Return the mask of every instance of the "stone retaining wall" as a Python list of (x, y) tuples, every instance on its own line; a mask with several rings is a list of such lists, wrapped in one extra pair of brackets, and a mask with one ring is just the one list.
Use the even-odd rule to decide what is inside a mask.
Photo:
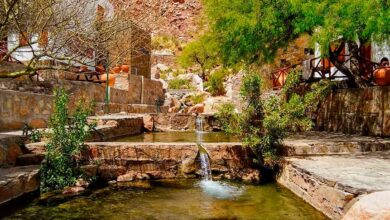
[(345, 89), (334, 91), (322, 104), (317, 120), (318, 129), (333, 132), (341, 132), (351, 134), (356, 134), (377, 136), (390, 137), (390, 87), (369, 87), (371, 88), (351, 89)]
[(278, 179), (278, 182), (306, 201), (315, 208), (323, 213), (332, 219), (341, 219), (356, 200), (357, 195), (341, 188), (337, 183), (325, 179), (325, 178), (314, 175), (306, 170), (296, 166), (292, 163), (286, 162), (283, 166), (282, 171)]
[(25, 123), (26, 123), (33, 127), (39, 128), (47, 126), (47, 121), (52, 111), (52, 104), (53, 96), (49, 95), (31, 93), (5, 90), (0, 90), (0, 131), (8, 131), (21, 129)]
[[(0, 90), (0, 131), (9, 131), (22, 129), (25, 123), (34, 128), (42, 128), (47, 127), (48, 120), (52, 111), (52, 106), (53, 96), (48, 94), (25, 92), (10, 90)], [(110, 113), (128, 112), (129, 113), (156, 113), (155, 99), (165, 96), (162, 85), (159, 81), (155, 81), (148, 79), (143, 79), (138, 76), (130, 76), (129, 91), (112, 88), (110, 88)], [(96, 104), (96, 112), (105, 110), (105, 86), (99, 84), (83, 82), (77, 82), (61, 81), (56, 84), (64, 87), (70, 94), (70, 103), (72, 108), (76, 102), (76, 100), (83, 97), (87, 100), (93, 100)], [(168, 110), (166, 108), (162, 108), (163, 112)]]
[(213, 115), (202, 114), (198, 116), (192, 114), (178, 113), (165, 113), (163, 114), (151, 114), (152, 118), (153, 125), (154, 131), (164, 132), (173, 131), (184, 131), (195, 130), (196, 122), (196, 117), (201, 117), (203, 122), (203, 127), (204, 131), (211, 131), (220, 130), (220, 124)]
[[(198, 152), (198, 148), (196, 144), (190, 143), (88, 143), (88, 150), (83, 153), (83, 157), (86, 162), (84, 167), (89, 174), (96, 175), (106, 180), (131, 181), (138, 179), (159, 179), (172, 178), (193, 177), (200, 174)], [(208, 143), (203, 146), (209, 153), (211, 161), (211, 169), (216, 178), (221, 178), (243, 180), (249, 182), (259, 182), (260, 176), (253, 163), (254, 154), (247, 148), (243, 147), (238, 143)]]

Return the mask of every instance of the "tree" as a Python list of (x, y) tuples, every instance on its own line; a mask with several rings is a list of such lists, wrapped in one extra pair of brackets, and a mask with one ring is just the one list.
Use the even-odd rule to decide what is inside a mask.
[[(362, 45), (366, 42), (373, 40), (381, 42), (389, 40), (390, 24), (389, 2), (385, 0), (341, 0), (337, 1), (331, 0), (318, 1), (313, 0), (205, 0), (205, 10), (208, 15), (211, 33), (217, 37), (222, 59), (225, 63), (230, 64), (244, 61), (248, 63), (272, 61), (278, 49), (286, 47), (289, 42), (305, 32), (313, 36), (313, 40), (320, 44), (323, 54), (329, 58), (335, 66), (347, 76), (352, 86), (363, 86), (360, 78), (359, 51), (358, 42)], [(341, 52), (344, 45), (348, 45), (351, 55), (351, 66), (346, 65), (337, 59)], [(330, 43), (339, 39), (336, 49), (331, 50)]]
[(206, 80), (207, 70), (215, 66), (217, 62), (218, 58), (217, 50), (217, 46), (214, 39), (211, 36), (205, 35), (196, 40), (186, 45), (182, 53), (179, 58), (179, 63), (184, 67), (190, 67), (196, 65), (200, 68), (201, 72), (201, 76), (203, 80)]
[[(24, 68), (19, 65), (17, 69), (0, 73), (0, 78), (17, 77), (24, 75), (31, 75), (41, 70), (70, 70), (75, 66), (83, 65), (93, 67), (97, 64), (93, 61), (100, 62), (103, 58), (107, 62), (107, 51), (115, 51), (110, 56), (106, 65), (110, 66), (121, 63), (129, 53), (133, 57), (138, 55), (131, 52), (133, 47), (145, 40), (146, 35), (136, 34), (128, 41), (131, 31), (138, 31), (140, 27), (149, 33), (154, 27), (156, 19), (161, 16), (164, 5), (169, 3), (168, 1), (148, 0), (140, 2), (136, 0), (115, 0), (109, 1), (87, 0), (2, 0), (0, 4), (0, 35), (1, 41), (10, 34), (18, 35), (23, 44), (17, 44), (5, 51), (0, 51), (0, 65), (4, 66), (10, 60), (18, 62), (18, 58), (13, 55), (15, 51), (21, 49), (30, 51), (30, 59), (23, 62)], [(151, 47), (141, 49), (139, 53), (151, 53)], [(146, 10), (141, 13), (137, 8), (147, 4)], [(56, 65), (45, 61), (53, 61), (61, 65)], [(100, 4), (105, 7), (99, 9)], [(160, 10), (155, 10), (157, 6)], [(46, 38), (46, 42), (41, 41)], [(92, 56), (95, 52), (96, 57)]]

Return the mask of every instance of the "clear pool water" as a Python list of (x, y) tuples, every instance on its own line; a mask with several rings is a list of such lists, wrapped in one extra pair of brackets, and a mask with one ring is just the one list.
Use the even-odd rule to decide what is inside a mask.
[[(115, 142), (197, 142), (197, 132), (152, 132), (150, 133), (144, 133), (140, 135), (131, 136), (115, 140)], [(201, 137), (202, 135), (202, 142), (205, 143), (231, 142), (240, 142), (240, 139), (232, 135), (229, 135), (223, 132), (202, 132)]]
[(165, 180), (148, 183), (144, 189), (126, 188), (107, 188), (99, 190), (87, 196), (82, 196), (53, 205), (40, 204), (38, 198), (23, 208), (10, 215), (4, 219), (29, 219), (33, 220), (40, 219), (162, 219), (167, 220), (200, 219), (258, 219), (265, 220), (269, 219), (294, 220), (316, 220), (327, 219), (322, 214), (286, 189), (276, 184), (260, 185), (250, 185), (236, 184), (229, 182), (213, 182), (209, 183), (198, 180)]

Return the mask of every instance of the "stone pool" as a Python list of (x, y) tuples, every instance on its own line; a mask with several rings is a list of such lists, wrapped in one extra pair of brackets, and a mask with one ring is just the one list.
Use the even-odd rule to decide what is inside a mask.
[(80, 196), (60, 202), (47, 203), (47, 199), (36, 199), (22, 208), (8, 215), (5, 219), (132, 219), (218, 219), (302, 219), (326, 219), (326, 217), (286, 189), (276, 184), (260, 185), (247, 185), (230, 182), (208, 182), (192, 179), (186, 180), (163, 180), (143, 183), (141, 188), (127, 188), (111, 186), (93, 192), (88, 195)]
[[(180, 132), (182, 131), (176, 131), (172, 132), (153, 132), (145, 133), (138, 135), (134, 135), (114, 140), (117, 142), (133, 142), (156, 143), (163, 143), (161, 142), (170, 143), (174, 143), (172, 142), (179, 143), (188, 142), (195, 143), (199, 137), (199, 132), (186, 131)], [(232, 135), (227, 134), (223, 132), (201, 132), (202, 142), (205, 143), (211, 143), (234, 142), (240, 142), (239, 138)]]

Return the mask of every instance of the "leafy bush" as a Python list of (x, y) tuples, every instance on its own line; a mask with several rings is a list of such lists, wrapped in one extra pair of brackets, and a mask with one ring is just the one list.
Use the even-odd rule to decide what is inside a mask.
[(169, 81), (168, 82), (168, 88), (171, 89), (192, 89), (192, 86), (191, 81), (183, 79), (173, 79)]
[(67, 186), (73, 185), (81, 173), (75, 157), (80, 151), (83, 146), (85, 141), (94, 125), (88, 124), (87, 119), (88, 116), (91, 112), (92, 108), (91, 104), (87, 104), (85, 100), (79, 100), (76, 104), (75, 111), (71, 114), (68, 108), (69, 98), (64, 89), (55, 89), (54, 110), (49, 123), (51, 131), (48, 135), (49, 141), (45, 146), (46, 152), (45, 160), (40, 169), (41, 185), (41, 189), (44, 191), (54, 189), (61, 189)]
[(225, 90), (224, 85), (223, 85), (226, 73), (224, 69), (222, 69), (218, 70), (210, 75), (208, 82), (205, 84), (208, 90), (208, 92), (210, 92), (212, 96), (216, 96), (223, 95), (226, 93)]
[(189, 97), (192, 103), (195, 104), (203, 103), (205, 99), (205, 94), (195, 94)]
[(262, 98), (262, 83), (260, 75), (251, 72), (244, 77), (240, 92), (246, 105), (241, 114), (234, 113), (234, 106), (230, 104), (220, 108), (216, 115), (222, 124), (222, 128), (225, 132), (237, 134), (242, 137), (244, 145), (252, 148), (258, 157), (259, 161), (264, 165), (273, 165), (277, 160), (277, 150), (283, 140), (287, 135), (288, 132), (303, 131), (311, 130), (312, 124), (311, 118), (308, 116), (308, 112), (312, 111), (318, 107), (320, 101), (329, 94), (331, 84), (327, 82), (321, 82), (312, 86), (310, 91), (301, 96), (292, 92), (297, 84), (297, 73), (292, 73), (287, 85), (282, 92), (282, 96), (271, 96), (264, 100)]
[(221, 124), (221, 129), (227, 133), (232, 134), (238, 133), (239, 129), (240, 121), (240, 117), (238, 113), (236, 111), (235, 105), (231, 103), (223, 103), (219, 108), (216, 114), (216, 117)]
[(36, 129), (34, 129), (31, 131), (30, 138), (31, 142), (33, 143), (40, 142), (43, 136), (42, 132)]

